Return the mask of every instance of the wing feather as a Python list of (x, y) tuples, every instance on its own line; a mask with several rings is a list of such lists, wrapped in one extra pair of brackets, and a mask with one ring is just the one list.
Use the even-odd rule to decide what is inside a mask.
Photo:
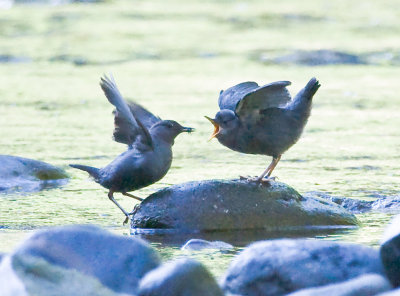
[[(125, 101), (122, 96), (118, 89), (116, 84), (112, 76), (110, 78), (105, 75), (101, 78), (100, 85), (106, 96), (109, 102), (116, 107), (115, 126), (114, 135), (114, 139), (118, 142), (124, 143), (130, 145), (135, 141), (137, 137), (141, 135), (141, 139), (143, 143), (153, 149), (152, 139), (149, 133), (148, 128), (141, 122), (139, 118), (135, 116), (131, 109)], [(115, 137), (116, 132), (118, 137)], [(146, 110), (150, 115), (151, 113)], [(145, 110), (142, 106), (141, 108)]]

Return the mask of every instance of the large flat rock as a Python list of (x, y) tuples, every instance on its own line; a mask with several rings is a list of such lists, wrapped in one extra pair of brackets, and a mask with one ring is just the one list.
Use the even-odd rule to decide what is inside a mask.
[(240, 180), (208, 180), (184, 183), (162, 189), (147, 197), (135, 210), (131, 224), (132, 228), (175, 229), (186, 231), (248, 230), (253, 229), (280, 229), (301, 228), (318, 226), (344, 226), (357, 225), (356, 217), (337, 204), (315, 197), (303, 197), (291, 187), (283, 183), (277, 182), (272, 182), (268, 185), (262, 185)]

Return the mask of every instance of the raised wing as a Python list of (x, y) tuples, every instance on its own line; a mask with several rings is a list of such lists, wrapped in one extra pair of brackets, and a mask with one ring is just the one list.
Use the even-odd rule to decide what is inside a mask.
[(221, 110), (225, 109), (229, 109), (230, 110), (235, 111), (238, 104), (248, 93), (253, 91), (259, 87), (258, 83), (252, 82), (244, 82), (229, 88), (225, 91), (221, 91), (218, 102), (219, 106)]
[(291, 101), (291, 97), (286, 87), (292, 83), (288, 81), (278, 81), (257, 88), (251, 91), (244, 96), (243, 99), (238, 102), (235, 112), (239, 117), (252, 115), (257, 116), (260, 112), (260, 110), (264, 110), (270, 108), (282, 107)]
[[(105, 76), (101, 78), (100, 85), (104, 92), (109, 102), (116, 107), (116, 120), (115, 118), (116, 124), (114, 132), (114, 138), (116, 133), (118, 138), (115, 138), (116, 141), (130, 145), (135, 141), (138, 136), (141, 136), (142, 143), (153, 149), (152, 139), (146, 126), (140, 121), (139, 117), (136, 117), (131, 111), (131, 109), (125, 101), (119, 91), (113, 78), (109, 78)], [(150, 113), (142, 107), (133, 109), (140, 109)], [(146, 113), (142, 111), (142, 115)]]
[[(131, 139), (134, 139), (137, 135), (136, 131), (132, 129), (132, 126), (118, 110), (113, 110), (114, 118), (114, 125), (115, 127), (113, 133), (113, 139), (117, 142), (123, 143), (127, 144), (131, 142)], [(161, 121), (161, 119), (150, 112), (140, 105), (136, 103), (131, 101), (127, 101), (127, 104), (131, 112), (137, 120), (139, 120), (145, 127), (148, 131), (157, 122)]]

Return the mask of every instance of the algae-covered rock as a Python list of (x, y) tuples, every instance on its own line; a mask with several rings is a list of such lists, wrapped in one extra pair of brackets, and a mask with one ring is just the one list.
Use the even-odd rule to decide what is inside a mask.
[(207, 181), (198, 181), (181, 184), (162, 189), (146, 198), (135, 210), (132, 220), (132, 228), (169, 228), (187, 231), (243, 230), (258, 229), (268, 229), (319, 226), (350, 225), (358, 225), (355, 216), (336, 204), (316, 197), (303, 198), (300, 194), (288, 185), (278, 182), (273, 182), (269, 185), (262, 185), (239, 180), (209, 180)]
[(7, 155), (0, 155), (0, 192), (31, 192), (38, 191), (43, 189), (57, 187), (66, 184), (68, 180), (68, 176), (63, 170), (59, 168), (44, 162), (31, 159)]

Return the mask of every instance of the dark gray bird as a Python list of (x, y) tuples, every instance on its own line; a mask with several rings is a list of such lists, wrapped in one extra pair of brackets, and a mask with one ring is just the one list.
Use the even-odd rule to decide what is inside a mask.
[(218, 104), (220, 108), (214, 119), (205, 116), (213, 124), (215, 129), (210, 139), (216, 137), (221, 144), (235, 151), (251, 154), (259, 154), (273, 156), (272, 162), (260, 176), (247, 180), (259, 182), (269, 181), (272, 172), (281, 158), (281, 155), (297, 142), (310, 115), (313, 97), (320, 85), (316, 78), (312, 78), (302, 90), (292, 99), (286, 87), (292, 83), (288, 81), (280, 81), (261, 86), (254, 82), (244, 82), (220, 92)]
[(170, 168), (172, 160), (172, 146), (176, 137), (183, 132), (192, 132), (194, 129), (182, 126), (174, 120), (162, 120), (151, 113), (139, 105), (133, 102), (126, 103), (120, 93), (112, 77), (104, 76), (101, 80), (100, 85), (110, 103), (116, 107), (114, 123), (115, 127), (113, 134), (114, 140), (118, 142), (127, 144), (130, 148), (118, 156), (109, 164), (103, 168), (96, 168), (83, 165), (72, 164), (69, 166), (88, 172), (94, 179), (98, 183), (109, 190), (108, 195), (109, 199), (119, 207), (126, 217), (124, 224), (128, 221), (130, 213), (126, 212), (113, 197), (114, 192), (120, 192), (124, 195), (140, 200), (144, 199), (128, 193), (129, 191), (138, 190), (154, 183), (164, 177)]

